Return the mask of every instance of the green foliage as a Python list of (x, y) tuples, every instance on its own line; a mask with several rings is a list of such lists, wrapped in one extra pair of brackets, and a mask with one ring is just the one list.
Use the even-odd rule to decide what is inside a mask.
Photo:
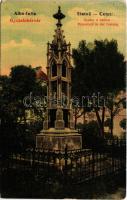
[(103, 146), (104, 142), (104, 141), (103, 137), (100, 136), (99, 131), (98, 123), (96, 121), (92, 121), (87, 124), (85, 125), (84, 126), (82, 133), (83, 140), (83, 144), (84, 148), (86, 146), (91, 148), (92, 147), (98, 147)]
[(110, 40), (112, 41), (104, 40), (105, 41), (101, 40), (102, 41), (95, 40), (92, 49), (88, 47), (90, 46), (85, 42), (87, 41), (81, 41), (77, 49), (73, 49), (73, 53), (74, 65), (75, 67), (72, 74), (73, 85), (72, 86), (73, 95), (83, 96), (84, 95), (89, 95), (96, 92), (100, 92), (103, 94), (108, 93), (106, 92), (111, 92), (122, 89), (125, 87), (125, 66), (124, 57), (118, 50), (118, 46), (116, 40)]
[(13, 121), (10, 120), (12, 119), (7, 119), (9, 120), (5, 123), (1, 123), (0, 130), (1, 134), (0, 135), (0, 154), (4, 155), (2, 156), (7, 156), (12, 152), (19, 152), (23, 150), (24, 148), (24, 139), (25, 127), (20, 127), (22, 126), (18, 124), (13, 122)]
[(124, 129), (125, 131), (126, 129), (126, 119), (122, 119), (120, 122), (120, 127)]
[(77, 124), (76, 125), (76, 129), (79, 129), (77, 130), (82, 131), (84, 127), (84, 124), (80, 123), (79, 123)]
[(29, 132), (34, 133), (34, 135), (38, 133), (43, 129), (43, 125), (42, 121), (38, 121), (40, 120), (33, 122), (31, 122), (31, 123), (27, 125), (27, 130), (28, 128)]
[(11, 78), (12, 90), (16, 98), (17, 100), (17, 98), (21, 99), (23, 98), (32, 91), (33, 91), (33, 89), (36, 83), (36, 75), (34, 71), (31, 67), (31, 66), (28, 67), (23, 65), (19, 65), (19, 66), (12, 67), (11, 70), (10, 76)]
[[(43, 88), (40, 83), (39, 84), (36, 80), (36, 75), (34, 70), (29, 66), (20, 65), (18, 66), (14, 66), (11, 70), (10, 76), (0, 76), (1, 89), (0, 94), (0, 132), (1, 149), (0, 149), (3, 154), (7, 154), (13, 151), (19, 151), (22, 149), (26, 148), (29, 144), (33, 145), (35, 141), (34, 140), (34, 135), (36, 131), (40, 131), (40, 126), (36, 124), (36, 122), (30, 126), (27, 125), (26, 118), (26, 108), (23, 102), (23, 100), (27, 95), (28, 97), (31, 91), (33, 95), (33, 96), (37, 96), (45, 95), (46, 91), (45, 87), (43, 91)], [(40, 116), (44, 110), (40, 110), (40, 108), (36, 108), (36, 105), (31, 105), (33, 110), (34, 110), (35, 115)], [(42, 116), (41, 123), (42, 124), (43, 117)]]

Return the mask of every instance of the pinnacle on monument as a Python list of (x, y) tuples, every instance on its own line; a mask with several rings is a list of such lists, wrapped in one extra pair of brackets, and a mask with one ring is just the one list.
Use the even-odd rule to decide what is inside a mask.
[(56, 23), (57, 27), (61, 27), (62, 26), (61, 21), (64, 17), (65, 19), (65, 15), (61, 12), (61, 7), (59, 5), (58, 10), (58, 12), (52, 16), (56, 19), (58, 19), (58, 23), (57, 24)]

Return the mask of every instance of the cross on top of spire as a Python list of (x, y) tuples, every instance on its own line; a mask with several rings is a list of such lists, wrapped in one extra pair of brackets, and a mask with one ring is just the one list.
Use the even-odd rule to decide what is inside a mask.
[(58, 8), (58, 12), (52, 16), (56, 19), (58, 19), (58, 23), (55, 25), (59, 26), (62, 26), (61, 21), (64, 17), (65, 19), (65, 16), (61, 11), (60, 5)]

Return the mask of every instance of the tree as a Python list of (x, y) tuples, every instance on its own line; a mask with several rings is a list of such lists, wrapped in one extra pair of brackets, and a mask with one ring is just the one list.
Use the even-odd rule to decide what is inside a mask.
[[(118, 48), (117, 41), (115, 40), (108, 41), (107, 39), (99, 41), (97, 40), (94, 41), (93, 48), (89, 48), (89, 44), (84, 41), (79, 42), (79, 45), (77, 49), (73, 49), (74, 69), (73, 68), (72, 79), (72, 90), (73, 96), (78, 96), (81, 100), (82, 96), (89, 97), (93, 96), (93, 94), (97, 94), (99, 93), (105, 97), (106, 98), (110, 92), (114, 95), (116, 95), (118, 91), (125, 89), (125, 66), (124, 57), (118, 50)], [(93, 108), (96, 114), (100, 132), (100, 136), (104, 134), (104, 126), (105, 110), (105, 106), (103, 103), (103, 99), (102, 101), (101, 110), (100, 107), (96, 105), (97, 100), (96, 98), (96, 102), (92, 102), (91, 111)], [(84, 113), (88, 108), (86, 105), (84, 108)], [(100, 115), (100, 111), (102, 111), (101, 116)], [(90, 112), (90, 108), (89, 106), (89, 110)]]
[[(43, 116), (42, 115), (43, 109), (40, 108), (37, 104), (37, 95), (41, 97), (44, 95), (43, 92), (43, 88), (40, 82), (39, 84), (36, 80), (36, 74), (34, 70), (29, 66), (20, 65), (18, 66), (14, 66), (11, 70), (10, 76), (1, 76), (0, 79), (1, 85), (0, 106), (0, 128), (1, 130), (0, 141), (2, 141), (2, 151), (9, 152), (13, 151), (18, 148), (23, 147), (25, 143), (26, 133), (28, 130), (30, 134), (31, 132), (32, 134), (31, 130), (35, 129), (33, 124), (32, 127), (27, 125), (26, 118), (26, 110), (34, 109), (34, 114), (40, 117), (41, 120), (43, 120)], [(30, 107), (29, 108), (24, 105), (24, 98), (28, 96), (31, 92), (33, 96)], [(40, 124), (34, 124), (37, 128)]]
[[(25, 107), (23, 99), (25, 98), (31, 94), (31, 104), (29, 109), (33, 109), (36, 116), (37, 115), (42, 115), (41, 109), (42, 108), (37, 105), (38, 98), (39, 100), (39, 97), (41, 102), (41, 97), (45, 95), (45, 86), (43, 90), (43, 88), (40, 82), (37, 82), (36, 78), (36, 74), (35, 70), (30, 67), (32, 66), (27, 66), (21, 65), (17, 66), (12, 67), (10, 75), (11, 79), (11, 93), (10, 97), (12, 98), (16, 105), (18, 113), (18, 118), (19, 116), (21, 120), (24, 119), (24, 123), (26, 121), (25, 114), (26, 107)], [(39, 102), (38, 103), (39, 105)]]
[(31, 66), (18, 65), (19, 66), (15, 66), (11, 68), (11, 72), (10, 74), (12, 87), (12, 91), (14, 94), (14, 98), (22, 100), (22, 99), (32, 91), (34, 90), (36, 83), (36, 75), (34, 71), (31, 67)]

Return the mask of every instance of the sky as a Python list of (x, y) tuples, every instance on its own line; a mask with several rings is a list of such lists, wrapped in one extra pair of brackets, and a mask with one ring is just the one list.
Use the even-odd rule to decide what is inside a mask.
[[(58, 6), (61, 6), (61, 10), (67, 16), (62, 21), (63, 25), (62, 28), (64, 31), (66, 41), (71, 43), (71, 48), (77, 48), (79, 41), (84, 40), (88, 42), (92, 42), (96, 39), (99, 40), (110, 39), (108, 40), (115, 39), (118, 41), (118, 47), (120, 52), (126, 57), (125, 46), (125, 4), (124, 0), (61, 0), (3, 0), (1, 7), (1, 73), (2, 75), (9, 74), (12, 67), (16, 65), (33, 65), (31, 67), (42, 66), (42, 70), (46, 72), (46, 61), (47, 41), (51, 42), (53, 39), (54, 31), (56, 28), (56, 20), (51, 16), (58, 11)], [(11, 23), (9, 19), (23, 19), (21, 18), (35, 19), (39, 19), (41, 22), (29, 23), (21, 22)], [(36, 12), (36, 16), (20, 15), (15, 15), (14, 13), (19, 11), (22, 12)], [(95, 23), (98, 18), (98, 26), (84, 25), (78, 25), (81, 24), (86, 24), (89, 19), (93, 19)], [(116, 25), (106, 25), (100, 26), (100, 20), (109, 19), (111, 24), (118, 24)], [(78, 12), (86, 13), (91, 12), (92, 16), (78, 16), (77, 13)], [(99, 16), (100, 11), (102, 13), (111, 13), (113, 16)]]

